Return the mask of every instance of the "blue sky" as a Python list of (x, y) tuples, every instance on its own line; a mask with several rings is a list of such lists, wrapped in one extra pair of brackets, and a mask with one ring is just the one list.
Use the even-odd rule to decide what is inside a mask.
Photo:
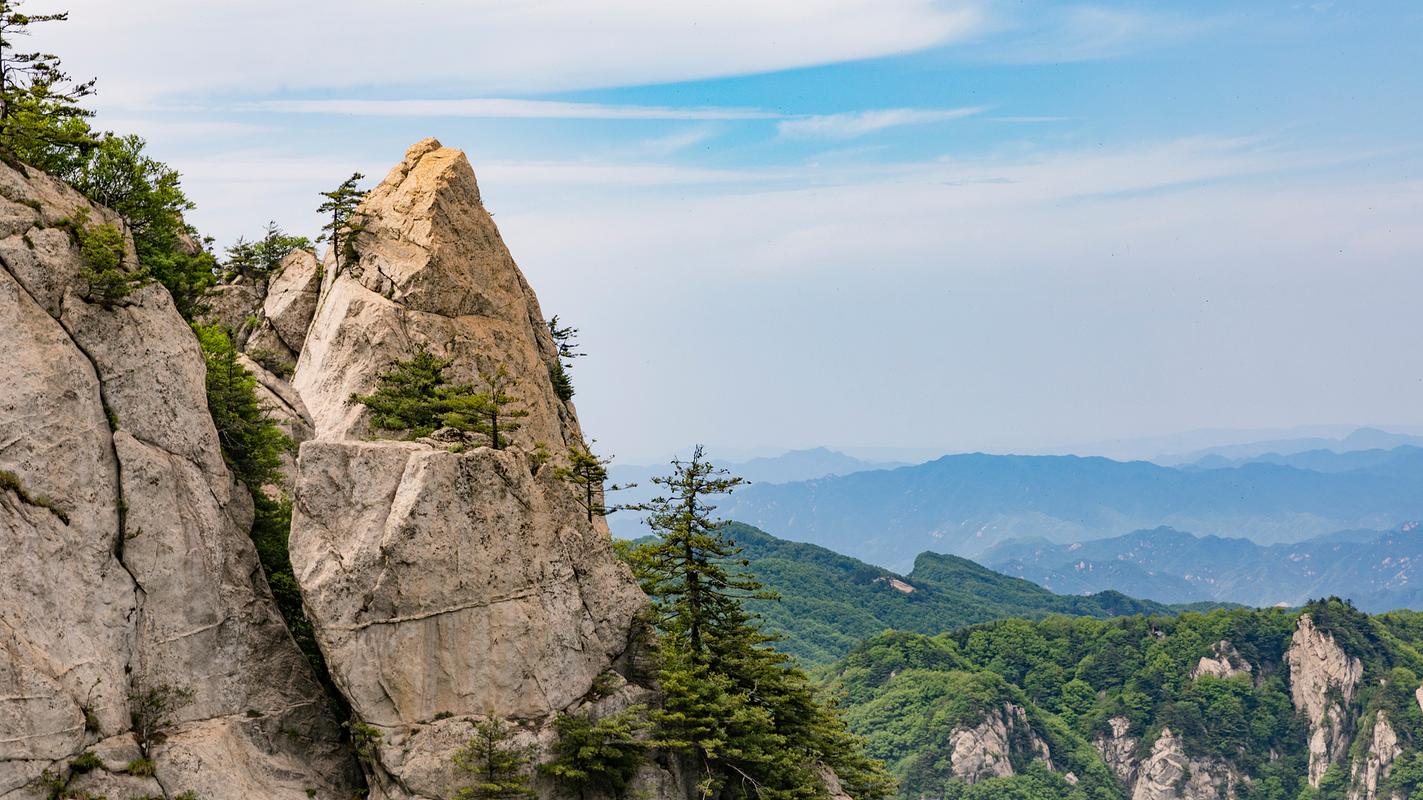
[(315, 193), (358, 169), (377, 180), (413, 141), (429, 134), (470, 153), (488, 206), (548, 312), (579, 325), (590, 354), (574, 370), (584, 427), (627, 460), (652, 458), (696, 440), (735, 451), (805, 446), (1023, 450), (1197, 428), (1280, 427), (1326, 423), (1423, 424), (1423, 348), (1417, 347), (1417, 301), (1423, 294), (1423, 6), (1416, 2), (1090, 3), (904, 0), (789, 2), (405, 2), (223, 2), (74, 0), (71, 22), (36, 36), (80, 74), (100, 76), (99, 124), (148, 136), (155, 153), (183, 171), (199, 227), (225, 243), (274, 219), (293, 231), (315, 231)]

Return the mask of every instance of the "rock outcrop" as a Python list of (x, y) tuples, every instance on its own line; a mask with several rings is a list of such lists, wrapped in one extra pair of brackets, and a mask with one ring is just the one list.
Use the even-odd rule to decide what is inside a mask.
[(1203, 675), (1227, 679), (1239, 676), (1252, 676), (1253, 668), (1228, 641), (1222, 640), (1213, 645), (1211, 654), (1201, 657), (1198, 663), (1191, 671), (1191, 678), (1194, 679)]
[(423, 346), (452, 361), (450, 379), (479, 384), (479, 374), (504, 366), (516, 379), (511, 391), (529, 415), (521, 421), (523, 442), (543, 442), (554, 454), (581, 440), (572, 406), (558, 398), (549, 375), (558, 354), (533, 293), (511, 257), (481, 199), (473, 170), (463, 153), (427, 138), (411, 147), (405, 157), (367, 197), (357, 211), (364, 229), (337, 266), (332, 253), (327, 257), (321, 298), (292, 382), (313, 416), (317, 437), (331, 440), (364, 436), (366, 410), (347, 401), (352, 395), (372, 391), (378, 375), (397, 359), (411, 357), (415, 349)]
[(1398, 736), (1384, 711), (1376, 711), (1369, 733), (1369, 745), (1353, 765), (1353, 778), (1348, 800), (1379, 800), (1379, 783), (1387, 778), (1394, 762), (1402, 752)]
[[(44, 798), (44, 776), (114, 798), (196, 792), (205, 799), (351, 797), (360, 779), (321, 689), (277, 613), (250, 540), (251, 497), (228, 473), (206, 405), (203, 359), (194, 338), (161, 285), (150, 284), (114, 306), (89, 303), (82, 297), (82, 257), (64, 225), (86, 213), (91, 225), (122, 222), (47, 175), (0, 167), (0, 375), (0, 586), (0, 799)], [(144, 693), (169, 699), (162, 739), (148, 740), (156, 779), (122, 774), (119, 763), (136, 752), (133, 697)], [(105, 764), (80, 778), (70, 774), (69, 762), (89, 749)], [(125, 261), (136, 262), (130, 244)]]
[(322, 268), (312, 251), (298, 249), (286, 255), (271, 275), (257, 277), (239, 275), (215, 287), (206, 303), (205, 321), (220, 325), (231, 332), (236, 346), (247, 353), (260, 355), (269, 365), (282, 364), (287, 378), (294, 367), (317, 306), (322, 280)]
[[(639, 617), (648, 603), (625, 566), (614, 557), (605, 525), (590, 523), (569, 490), (533, 452), (537, 441), (556, 453), (582, 440), (573, 407), (555, 393), (548, 370), (557, 352), (532, 293), (482, 205), (472, 169), (463, 154), (428, 140), (416, 144), (359, 208), (363, 228), (338, 268), (328, 257), (325, 283), (293, 382), (315, 425), (315, 439), (302, 444), (290, 547), (303, 598), (334, 680), (375, 742), (366, 763), (374, 798), (445, 798), (461, 785), (451, 758), (470, 738), (474, 721), (493, 716), (510, 722), (518, 742), (540, 751), (553, 743), (552, 722), (561, 711), (585, 710), (596, 716), (652, 698), (638, 671)], [(506, 368), (515, 381), (513, 393), (530, 413), (508, 449), (477, 447), (456, 453), (434, 441), (367, 441), (363, 408), (346, 402), (351, 394), (371, 391), (380, 372), (424, 346), (451, 360), (455, 380), (475, 381), (478, 371)], [(673, 774), (650, 765), (639, 778), (640, 790), (658, 798), (686, 796)]]
[(1236, 788), (1242, 778), (1235, 769), (1216, 759), (1193, 759), (1186, 754), (1183, 742), (1167, 727), (1161, 731), (1149, 754), (1135, 771), (1135, 780), (1130, 786), (1132, 800), (1224, 800), (1236, 797)]
[(1294, 705), (1309, 723), (1309, 751), (1308, 774), (1310, 785), (1316, 787), (1329, 766), (1342, 760), (1348, 752), (1353, 726), (1349, 709), (1364, 673), (1361, 659), (1346, 653), (1329, 633), (1316, 628), (1309, 614), (1301, 614), (1286, 659), (1290, 672), (1290, 689)]
[(989, 710), (976, 726), (959, 728), (950, 733), (950, 765), (953, 776), (970, 784), (993, 777), (1006, 777), (1014, 774), (1013, 757), (1042, 760), (1052, 769), (1052, 759), (1048, 746), (1038, 735), (1029, 721), (1023, 708), (1013, 703), (1005, 703)]
[(1139, 765), (1137, 758), (1138, 738), (1130, 734), (1131, 724), (1129, 719), (1123, 716), (1116, 716), (1108, 720), (1108, 731), (1101, 732), (1094, 739), (1093, 743), (1100, 755), (1126, 788), (1134, 786)]

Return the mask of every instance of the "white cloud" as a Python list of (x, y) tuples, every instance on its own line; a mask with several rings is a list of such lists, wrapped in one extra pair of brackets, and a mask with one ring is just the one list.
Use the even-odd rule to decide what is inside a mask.
[(955, 120), (981, 113), (986, 109), (982, 107), (933, 110), (905, 108), (877, 110), (810, 116), (784, 120), (778, 124), (778, 131), (783, 136), (791, 138), (823, 138), (844, 139), (857, 137), (896, 127)]
[(274, 92), (380, 86), (475, 92), (481, 95), (520, 94), (667, 82), (754, 73), (898, 54), (965, 39), (981, 29), (984, 19), (977, 0), (698, 0), (670, 3), (660, 0), (537, 0), (427, 0), (398, 4), (383, 0), (215, 0), (206, 3), (187, 0), (74, 0), (68, 4), (70, 22), (36, 31), (38, 45), (61, 54), (76, 75), (100, 75), (103, 103), (131, 107), (177, 95), (218, 93), (263, 97)]
[(781, 115), (756, 109), (730, 108), (681, 108), (499, 98), (471, 98), (465, 99), (407, 100), (379, 100), (339, 99), (268, 101), (242, 105), (239, 110), (362, 116), (399, 117), (449, 117), (527, 119), (618, 120), (674, 120), (691, 121), (773, 119)]

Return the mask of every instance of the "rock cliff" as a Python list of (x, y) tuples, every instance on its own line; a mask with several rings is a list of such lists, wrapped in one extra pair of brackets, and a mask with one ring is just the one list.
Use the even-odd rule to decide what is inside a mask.
[[(292, 383), (314, 421), (315, 438), (301, 446), (290, 554), (309, 614), (337, 685), (376, 742), (365, 761), (374, 798), (444, 798), (462, 784), (451, 760), (481, 718), (497, 717), (512, 723), (520, 741), (538, 750), (553, 742), (552, 722), (559, 712), (584, 709), (599, 713), (650, 699), (637, 668), (638, 619), (648, 603), (625, 566), (614, 557), (605, 525), (593, 524), (534, 451), (539, 442), (556, 454), (582, 441), (574, 408), (555, 393), (549, 371), (557, 353), (532, 292), (507, 251), (481, 202), (473, 171), (463, 154), (429, 139), (416, 144), (357, 210), (363, 229), (338, 265), (328, 256), (326, 278)], [(529, 415), (506, 450), (481, 447), (456, 453), (437, 442), (369, 441), (362, 407), (347, 403), (353, 393), (370, 392), (380, 371), (426, 346), (450, 360), (456, 381), (502, 367), (515, 379), (512, 392)], [(649, 765), (640, 788), (656, 797), (682, 796), (672, 775)]]
[[(0, 586), (0, 734), (0, 799), (41, 798), (64, 786), (120, 798), (196, 793), (206, 799), (348, 797), (359, 787), (359, 774), (319, 687), (274, 607), (250, 540), (251, 497), (228, 473), (205, 405), (204, 362), (195, 340), (162, 287), (151, 283), (111, 307), (84, 300), (83, 260), (71, 232), (76, 220), (122, 227), (117, 217), (43, 174), (0, 165), (0, 380)], [(88, 750), (102, 764), (80, 777), (69, 765)], [(147, 746), (155, 767), (128, 766), (143, 753)], [(130, 244), (123, 260), (130, 270), (136, 261)], [(144, 733), (151, 726), (165, 729), (162, 737)]]
[(1349, 710), (1363, 676), (1363, 664), (1358, 657), (1347, 654), (1329, 633), (1316, 628), (1310, 614), (1301, 614), (1286, 657), (1290, 672), (1290, 690), (1295, 707), (1307, 720), (1309, 727), (1309, 783), (1316, 788), (1328, 768), (1346, 756), (1355, 726)]
[(953, 776), (971, 784), (988, 778), (1014, 775), (1013, 762), (1038, 759), (1052, 766), (1051, 754), (1047, 745), (1037, 734), (1028, 720), (1023, 708), (1012, 703), (1005, 703), (988, 710), (976, 725), (957, 728), (950, 735), (950, 763)]

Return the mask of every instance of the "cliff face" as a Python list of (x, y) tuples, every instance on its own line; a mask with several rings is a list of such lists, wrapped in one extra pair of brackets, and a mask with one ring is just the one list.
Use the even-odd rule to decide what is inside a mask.
[(1011, 703), (1005, 703), (989, 710), (976, 725), (960, 727), (950, 734), (950, 763), (953, 776), (970, 784), (990, 778), (1014, 775), (1013, 760), (1043, 760), (1051, 769), (1052, 761), (1048, 746), (1033, 729), (1021, 707)]
[[(605, 525), (590, 523), (568, 490), (532, 452), (540, 442), (556, 455), (582, 440), (573, 408), (554, 393), (549, 370), (557, 354), (537, 303), (481, 203), (473, 171), (463, 154), (427, 139), (415, 145), (357, 211), (364, 229), (339, 264), (327, 259), (324, 285), (293, 383), (315, 424), (315, 438), (301, 447), (290, 553), (307, 609), (335, 681), (357, 716), (379, 739), (365, 762), (374, 798), (443, 798), (472, 778), (456, 774), (451, 756), (466, 743), (477, 720), (495, 716), (512, 723), (518, 741), (537, 750), (553, 743), (552, 720), (563, 710), (611, 711), (651, 697), (637, 669), (638, 619), (647, 602), (626, 567), (613, 556)], [(476, 381), (478, 372), (507, 368), (520, 406), (530, 413), (506, 450), (479, 447), (456, 453), (435, 442), (370, 441), (362, 407), (347, 403), (350, 394), (370, 392), (380, 371), (425, 347), (451, 360), (454, 380)], [(681, 795), (670, 774), (649, 765), (639, 789), (659, 798)]]
[[(208, 799), (349, 797), (360, 781), (322, 692), (277, 614), (248, 535), (252, 499), (226, 469), (206, 405), (203, 356), (163, 288), (150, 284), (112, 308), (83, 299), (82, 259), (65, 222), (86, 213), (91, 226), (120, 221), (55, 180), (0, 165), (0, 387), (0, 549), (0, 648), (0, 798), (46, 797), (45, 777), (115, 798), (195, 792)], [(86, 749), (98, 753), (106, 765), (79, 778), (70, 774), (68, 763)], [(139, 743), (150, 744), (155, 777), (118, 774), (140, 754)], [(162, 722), (163, 740), (142, 736), (143, 722)], [(170, 709), (151, 714), (138, 699), (159, 700)], [(131, 270), (135, 260), (130, 245), (124, 259)]]
[[(339, 263), (296, 251), (268, 279), (239, 279), (218, 289), (208, 318), (230, 328), (268, 412), (304, 447), (285, 472), (296, 497), (290, 553), (313, 628), (359, 733), (352, 745), (277, 613), (250, 540), (252, 499), (228, 472), (207, 410), (202, 352), (163, 288), (152, 283), (110, 307), (83, 300), (82, 257), (64, 221), (87, 213), (91, 225), (120, 222), (55, 180), (0, 166), (0, 387), (0, 586), (0, 800), (31, 800), (62, 790), (126, 800), (194, 792), (204, 799), (355, 797), (365, 783), (374, 798), (445, 798), (474, 779), (457, 773), (452, 755), (469, 741), (475, 721), (496, 717), (511, 725), (514, 744), (544, 756), (555, 739), (552, 723), (560, 712), (610, 713), (653, 700), (639, 619), (648, 602), (611, 548), (605, 524), (590, 522), (545, 461), (582, 441), (574, 409), (555, 392), (549, 371), (558, 355), (533, 293), (503, 246), (464, 155), (426, 139), (362, 203), (361, 232)], [(449, 359), (458, 382), (504, 367), (526, 418), (506, 450), (477, 447), (458, 453), (437, 442), (373, 441), (351, 393), (371, 391), (379, 373), (425, 346)], [(675, 765), (648, 764), (631, 789), (649, 798), (687, 797)], [(68, 765), (85, 751), (102, 766), (85, 771)], [(148, 746), (156, 769), (129, 768)], [(558, 797), (555, 786), (540, 782), (539, 796)]]
[(1286, 656), (1291, 678), (1290, 686), (1292, 701), (1309, 725), (1309, 785), (1316, 787), (1329, 767), (1346, 756), (1355, 725), (1348, 712), (1363, 676), (1363, 664), (1361, 660), (1344, 652), (1331, 635), (1316, 628), (1310, 615), (1304, 613), (1299, 619), (1297, 628)]

